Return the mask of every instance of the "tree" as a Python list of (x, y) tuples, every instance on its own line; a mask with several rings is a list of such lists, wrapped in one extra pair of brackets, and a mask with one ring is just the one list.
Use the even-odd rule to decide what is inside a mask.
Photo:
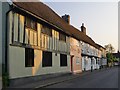
[(113, 53), (115, 51), (114, 47), (110, 44), (106, 45), (105, 44), (106, 53)]
[(106, 53), (107, 61), (109, 66), (113, 65), (113, 63), (116, 59), (113, 55), (112, 53), (115, 51), (114, 47), (110, 44), (106, 45), (105, 46), (106, 51), (107, 55)]
[(106, 55), (108, 63), (112, 62), (113, 60), (113, 55), (111, 53), (107, 53)]

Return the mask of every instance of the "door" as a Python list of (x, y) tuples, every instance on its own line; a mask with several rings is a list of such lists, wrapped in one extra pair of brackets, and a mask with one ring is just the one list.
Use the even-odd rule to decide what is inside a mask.
[(71, 56), (71, 72), (73, 72), (73, 57), (75, 56)]

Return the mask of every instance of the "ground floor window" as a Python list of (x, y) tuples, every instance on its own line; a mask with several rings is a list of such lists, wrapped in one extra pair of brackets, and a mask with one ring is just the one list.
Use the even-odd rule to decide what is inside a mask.
[(98, 64), (98, 59), (96, 59), (96, 64)]
[(43, 52), (42, 65), (42, 67), (48, 67), (52, 66), (52, 52), (44, 51)]
[(60, 66), (67, 66), (67, 55), (63, 54), (60, 54)]
[(34, 65), (34, 49), (26, 48), (25, 49), (25, 67), (33, 67)]

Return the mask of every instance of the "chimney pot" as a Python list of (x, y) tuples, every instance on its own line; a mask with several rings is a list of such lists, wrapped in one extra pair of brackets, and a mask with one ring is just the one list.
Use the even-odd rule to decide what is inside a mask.
[(84, 23), (82, 23), (81, 30), (86, 36), (86, 28), (84, 27)]
[(82, 23), (82, 26), (84, 26), (84, 23)]
[(70, 16), (65, 14), (66, 15), (61, 16), (63, 17), (61, 18), (69, 24), (70, 24)]

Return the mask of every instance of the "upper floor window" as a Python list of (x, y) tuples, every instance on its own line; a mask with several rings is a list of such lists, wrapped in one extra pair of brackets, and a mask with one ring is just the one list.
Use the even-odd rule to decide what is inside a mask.
[(47, 27), (47, 26), (42, 25), (42, 30), (41, 31), (42, 33), (47, 35), (52, 36), (52, 29)]
[(37, 30), (37, 22), (36, 22), (33, 20), (27, 17), (26, 18), (26, 25), (29, 29), (30, 28), (34, 30)]
[(65, 35), (61, 33), (59, 33), (59, 40), (66, 42), (66, 35)]

